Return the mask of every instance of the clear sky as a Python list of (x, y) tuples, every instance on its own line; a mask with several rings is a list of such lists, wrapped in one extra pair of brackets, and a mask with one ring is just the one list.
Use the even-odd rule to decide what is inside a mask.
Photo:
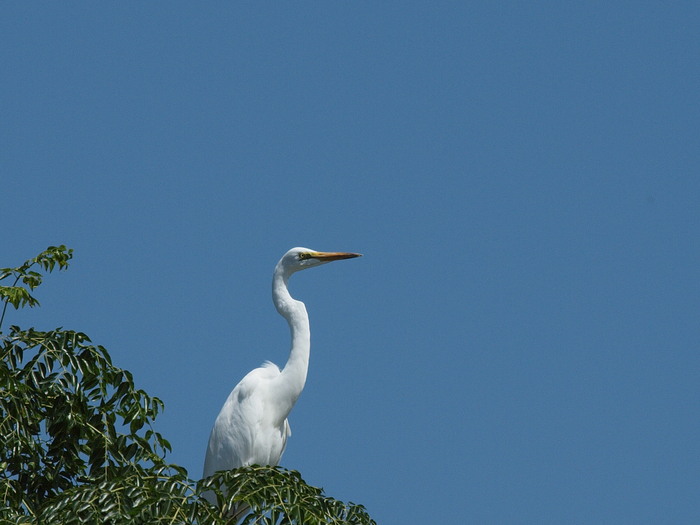
[(110, 350), (116, 364), (132, 371), (139, 386), (165, 400), (166, 410), (155, 426), (173, 443), (171, 459), (199, 477), (209, 430), (226, 396), (243, 375), (266, 359), (284, 365), (289, 344), (287, 327), (270, 302), (270, 278), (276, 260), (291, 246), (361, 252), (366, 256), (297, 274), (290, 283), (293, 295), (306, 302), (311, 317), (312, 353), (307, 386), (291, 416), (292, 435), (281, 463), (336, 498), (363, 503), (379, 523), (700, 523), (700, 13), (698, 2), (175, 2), (5, 2), (0, 9), (0, 221), (0, 266), (16, 265), (52, 244), (66, 244), (76, 251), (70, 271), (51, 276), (38, 292), (42, 308), (9, 316), (5, 322), (46, 329), (60, 326), (83, 331)]

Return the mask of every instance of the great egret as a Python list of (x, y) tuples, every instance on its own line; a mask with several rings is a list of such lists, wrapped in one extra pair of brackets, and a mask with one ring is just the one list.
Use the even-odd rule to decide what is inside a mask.
[[(291, 350), (286, 364), (282, 370), (269, 361), (248, 373), (231, 392), (216, 419), (211, 432), (206, 453), (203, 476), (207, 477), (221, 470), (228, 470), (253, 464), (276, 465), (282, 456), (288, 436), (292, 434), (287, 418), (303, 389), (307, 375), (310, 350), (310, 332), (308, 315), (304, 303), (291, 297), (287, 287), (288, 279), (295, 272), (337, 260), (359, 257), (361, 254), (342, 252), (319, 252), (305, 248), (298, 247), (290, 250), (281, 258), (274, 270), (272, 284), (272, 298), (277, 311), (287, 320), (291, 333)], [(214, 495), (210, 493), (205, 496), (213, 503)]]

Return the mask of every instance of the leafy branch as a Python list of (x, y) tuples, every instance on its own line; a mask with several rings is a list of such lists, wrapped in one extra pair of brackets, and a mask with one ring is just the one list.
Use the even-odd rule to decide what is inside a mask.
[[(362, 505), (346, 503), (324, 495), (322, 489), (308, 485), (297, 471), (290, 471), (278, 466), (265, 466), (254, 465), (229, 471), (221, 471), (199, 482), (197, 493), (210, 491), (215, 494), (219, 511), (219, 518), (225, 518), (234, 514), (238, 515), (241, 525), (280, 525), (293, 523), (311, 525), (329, 524), (338, 525), (376, 525)], [(235, 512), (242, 507), (248, 511), (241, 513)]]
[[(14, 268), (0, 268), (0, 281), (10, 277), (15, 277), (13, 284), (9, 286), (0, 286), (0, 296), (4, 302), (0, 322), (0, 330), (1, 330), (8, 304), (12, 304), (16, 310), (25, 306), (33, 307), (39, 305), (39, 301), (31, 295), (30, 291), (41, 285), (43, 277), (41, 273), (31, 270), (36, 265), (51, 273), (57, 265), (61, 269), (68, 268), (68, 262), (72, 257), (73, 250), (63, 245), (56, 247), (52, 245), (35, 257), (24, 262), (21, 266)], [(21, 281), (26, 287), (16, 285)]]
[(163, 407), (162, 401), (136, 388), (130, 373), (113, 365), (104, 347), (92, 345), (85, 334), (72, 331), (56, 330), (44, 332), (12, 326), (1, 348), (2, 364), (0, 371), (0, 433), (6, 440), (0, 452), (0, 463), (4, 467), (0, 480), (21, 486), (24, 497), (34, 508), (62, 491), (86, 480), (107, 480), (119, 474), (122, 467), (135, 463), (159, 466), (163, 464), (163, 457), (171, 445), (150, 426)]

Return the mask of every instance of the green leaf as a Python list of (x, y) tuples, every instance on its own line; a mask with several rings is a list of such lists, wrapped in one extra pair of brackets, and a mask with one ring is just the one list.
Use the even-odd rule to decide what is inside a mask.
[(5, 302), (10, 303), (16, 310), (27, 305), (31, 307), (38, 306), (39, 304), (38, 300), (31, 295), (25, 288), (16, 286), (4, 286), (0, 288), (0, 297), (4, 297)]

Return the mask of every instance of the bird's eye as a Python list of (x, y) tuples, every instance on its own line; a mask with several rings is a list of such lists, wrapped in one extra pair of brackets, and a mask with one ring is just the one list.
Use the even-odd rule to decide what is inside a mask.
[(305, 260), (310, 258), (311, 256), (310, 254), (305, 252), (306, 253), (300, 253), (298, 256), (299, 259), (301, 260)]

